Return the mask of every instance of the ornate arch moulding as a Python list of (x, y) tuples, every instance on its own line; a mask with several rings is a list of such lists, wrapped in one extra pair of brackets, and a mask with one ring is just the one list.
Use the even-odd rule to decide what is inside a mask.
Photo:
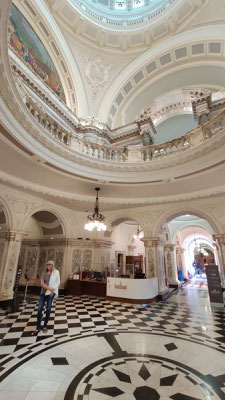
[[(82, 116), (82, 114), (85, 116), (89, 114), (89, 110), (88, 103), (79, 69), (75, 60), (62, 34), (51, 15), (48, 9), (42, 0), (30, 0), (33, 11), (34, 9), (36, 13), (35, 19), (32, 15), (21, 1), (17, 0), (13, 0), (14, 3), (38, 34), (46, 49), (49, 53), (58, 72), (65, 92), (67, 105), (74, 111)], [(49, 34), (47, 38), (42, 32), (39, 25), (40, 22), (46, 27)], [(57, 48), (58, 53), (56, 56), (51, 43), (52, 41)], [(63, 71), (61, 62), (62, 62), (66, 71)], [(74, 103), (73, 99), (75, 96), (76, 102)], [(68, 86), (72, 84), (72, 87)]]
[(212, 218), (213, 216), (204, 209), (203, 210), (200, 208), (186, 205), (184, 206), (180, 206), (176, 209), (172, 207), (161, 215), (156, 224), (154, 228), (154, 233), (156, 236), (159, 235), (160, 230), (162, 225), (170, 219), (171, 219), (178, 215), (189, 214), (191, 214), (199, 217), (206, 220), (210, 225), (214, 231), (215, 232), (220, 232), (219, 228)]
[[(115, 97), (114, 101), (110, 104), (110, 108), (107, 117), (108, 125), (109, 123), (109, 119), (112, 119), (110, 112), (113, 107), (116, 106), (116, 112), (114, 116), (114, 123), (118, 126), (116, 119), (119, 114), (123, 116), (122, 120), (123, 121), (119, 120), (119, 124), (128, 124), (130, 119), (126, 117), (128, 111), (130, 106), (135, 103), (141, 106), (140, 110), (137, 110), (137, 115), (139, 115), (144, 106), (141, 103), (141, 98), (145, 99), (143, 98), (143, 92), (149, 90), (151, 95), (151, 86), (156, 84), (160, 84), (161, 80), (175, 74), (178, 72), (185, 73), (193, 68), (198, 68), (199, 70), (204, 67), (212, 67), (224, 69), (224, 56), (220, 56), (222, 60), (213, 60), (213, 56), (207, 58), (207, 60), (200, 57), (198, 60), (190, 60), (190, 62), (181, 64), (171, 63), (170, 68), (161, 70), (161, 74), (153, 75), (151, 81), (149, 81), (146, 75), (140, 84), (134, 87), (132, 91), (128, 94), (126, 99), (122, 102), (120, 106), (118, 107), (115, 100), (119, 94), (123, 89), (118, 92)], [(207, 88), (212, 88), (212, 90), (216, 90), (220, 91), (224, 89), (222, 81), (220, 85), (216, 85), (211, 83), (206, 84)], [(188, 87), (192, 86), (190, 82), (190, 76), (189, 81), (184, 87)], [(202, 84), (198, 87), (204, 89), (204, 85)], [(111, 129), (119, 129), (116, 127), (112, 126)], [(170, 84), (172, 85), (171, 92), (174, 88), (174, 85)], [(196, 87), (196, 83), (194, 81), (193, 86)], [(160, 96), (163, 96), (163, 93), (160, 93)], [(175, 86), (175, 88), (179, 88)]]
[[(40, 211), (47, 211), (53, 214), (58, 218), (57, 222), (60, 222), (63, 230), (63, 233), (64, 237), (68, 237), (67, 233), (69, 232), (68, 223), (67, 225), (66, 219), (62, 211), (61, 213), (60, 210), (61, 207), (55, 208), (51, 205), (47, 205), (49, 204), (47, 203), (40, 206), (41, 205), (34, 205), (33, 207), (29, 208), (27, 212), (24, 216), (24, 220), (22, 224), (22, 230), (24, 227), (24, 225), (29, 217), (31, 217), (36, 213)], [(45, 225), (40, 225), (43, 226)]]
[(6, 225), (8, 229), (12, 229), (13, 225), (13, 215), (12, 210), (9, 206), (9, 204), (4, 197), (5, 196), (0, 195), (0, 205), (3, 206), (3, 210), (6, 220)]
[[(123, 117), (122, 123), (127, 124), (126, 116), (130, 106), (135, 103), (137, 104), (141, 104), (141, 98), (144, 98), (142, 93), (146, 90), (151, 91), (151, 85), (158, 84), (160, 85), (162, 79), (168, 77), (177, 73), (185, 73), (193, 68), (198, 68), (200, 72), (202, 67), (208, 67), (224, 69), (224, 60), (213, 60), (211, 56), (208, 60), (203, 59), (199, 58), (198, 60), (192, 60), (191, 59), (189, 63), (181, 64), (172, 63), (170, 69), (162, 71), (160, 75), (154, 76), (150, 82), (149, 82), (147, 78), (136, 87), (136, 91), (127, 96), (126, 100), (121, 106), (121, 108), (117, 108), (114, 121), (116, 121), (116, 116), (120, 113)], [(216, 85), (211, 83), (211, 82), (206, 85), (207, 88), (212, 88), (212, 90), (216, 90), (220, 91), (224, 89), (224, 86), (221, 80), (221, 85)], [(111, 104), (110, 109), (115, 105), (115, 101)], [(200, 87), (204, 90), (203, 83), (199, 87), (200, 91)], [(192, 86), (189, 81), (186, 86)], [(194, 81), (194, 87), (196, 87), (196, 83)], [(107, 117), (110, 118), (110, 112)], [(225, 58), (223, 55), (221, 58)], [(119, 95), (117, 93), (116, 97)], [(155, 122), (153, 118), (154, 124)], [(136, 112), (140, 113), (139, 111)], [(143, 104), (142, 107), (143, 110)]]
[[(148, 81), (151, 86), (152, 82), (152, 76), (156, 79), (160, 79), (162, 73), (165, 73), (171, 67), (184, 65), (192, 60), (192, 62), (197, 62), (201, 59), (206, 58), (206, 61), (214, 59), (219, 62), (220, 57), (224, 59), (224, 45), (225, 41), (221, 39), (221, 26), (211, 26), (200, 30), (198, 29), (194, 29), (189, 32), (185, 32), (171, 38), (148, 50), (133, 61), (121, 73), (108, 89), (111, 94), (110, 98), (104, 99), (104, 103), (101, 104), (100, 111), (98, 115), (99, 120), (106, 122), (113, 104), (116, 105), (116, 109), (119, 110), (115, 100), (121, 91), (124, 95), (123, 89), (127, 83), (131, 80), (133, 84), (132, 90), (128, 94), (129, 99), (138, 87), (143, 87), (144, 82)], [(208, 43), (216, 41), (221, 43), (221, 50), (220, 54), (209, 54), (207, 48)], [(191, 46), (200, 43), (204, 43), (205, 49), (204, 54), (195, 55), (191, 55)], [(177, 60), (175, 56), (175, 51), (182, 48), (187, 48), (187, 56)], [(170, 53), (171, 61), (165, 65), (160, 65), (160, 57)], [(143, 78), (136, 85), (132, 78), (140, 71), (144, 74)], [(145, 69), (150, 64), (156, 62), (156, 69), (152, 72), (148, 74)], [(123, 100), (119, 109), (123, 106)], [(225, 36), (225, 28), (223, 28), (224, 34)], [(126, 93), (124, 97), (126, 99)]]

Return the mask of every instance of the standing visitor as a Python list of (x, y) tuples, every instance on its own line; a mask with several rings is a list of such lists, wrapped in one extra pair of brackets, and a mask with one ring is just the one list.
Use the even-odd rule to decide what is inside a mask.
[(60, 276), (59, 271), (55, 268), (54, 261), (49, 261), (46, 263), (46, 267), (41, 277), (41, 292), (39, 301), (38, 306), (37, 321), (37, 325), (36, 329), (32, 333), (32, 335), (36, 335), (40, 332), (41, 328), (42, 314), (45, 303), (46, 303), (46, 315), (44, 321), (43, 332), (47, 332), (47, 326), (50, 315), (52, 303), (55, 297), (58, 296), (58, 288), (60, 284)]

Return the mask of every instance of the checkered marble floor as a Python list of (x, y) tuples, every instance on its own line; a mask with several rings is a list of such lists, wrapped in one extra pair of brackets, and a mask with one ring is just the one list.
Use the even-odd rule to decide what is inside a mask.
[(224, 398), (225, 388), (225, 314), (223, 309), (211, 309), (206, 297), (204, 307), (196, 302), (178, 304), (176, 300), (196, 294), (196, 299), (202, 300), (201, 296), (205, 289), (198, 290), (190, 284), (173, 295), (166, 303), (160, 302), (145, 306), (109, 302), (103, 298), (63, 296), (58, 297), (53, 304), (47, 333), (40, 332), (37, 337), (30, 335), (36, 326), (37, 300), (31, 301), (18, 312), (7, 315), (0, 311), (0, 386), (4, 400), (33, 400), (41, 398), (45, 400), (96, 400), (105, 400), (115, 397), (122, 400), (163, 399), (185, 400), (196, 399), (217, 399)]

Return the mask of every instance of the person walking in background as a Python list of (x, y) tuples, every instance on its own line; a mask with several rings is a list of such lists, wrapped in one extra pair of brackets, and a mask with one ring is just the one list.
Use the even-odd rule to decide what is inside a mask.
[(38, 306), (37, 321), (37, 325), (36, 329), (32, 333), (32, 335), (36, 335), (40, 332), (41, 328), (42, 314), (45, 303), (46, 303), (46, 315), (44, 321), (43, 332), (47, 332), (47, 326), (50, 315), (52, 303), (54, 298), (58, 296), (58, 288), (60, 284), (60, 276), (59, 271), (55, 268), (54, 261), (49, 261), (46, 263), (46, 267), (41, 277), (41, 292), (39, 301)]

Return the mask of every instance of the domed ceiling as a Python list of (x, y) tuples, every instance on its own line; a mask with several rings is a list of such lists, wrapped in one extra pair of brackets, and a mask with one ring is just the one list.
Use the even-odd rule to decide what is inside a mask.
[(120, 29), (120, 28), (128, 30), (133, 29), (137, 29), (137, 25), (144, 23), (148, 25), (154, 20), (159, 17), (168, 9), (172, 7), (173, 3), (179, 3), (179, 0), (81, 0), (68, 0), (69, 3), (82, 15), (98, 25), (105, 24), (109, 24), (109, 29)]

